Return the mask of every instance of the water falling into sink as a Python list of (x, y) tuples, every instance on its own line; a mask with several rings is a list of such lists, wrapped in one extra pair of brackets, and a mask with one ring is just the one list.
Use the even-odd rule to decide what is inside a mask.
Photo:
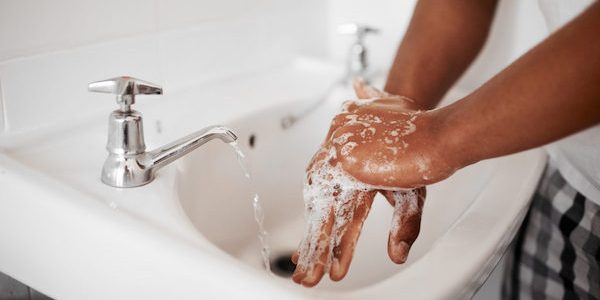
[[(252, 200), (252, 204), (254, 213), (254, 218), (258, 226), (258, 239), (260, 243), (261, 247), (261, 254), (263, 262), (263, 265), (267, 272), (271, 273), (270, 264), (270, 258), (269, 235), (268, 231), (264, 227), (264, 211), (262, 207), (258, 193), (254, 193), (254, 196)], [(239, 165), (248, 181), (252, 186), (252, 178), (247, 166), (245, 162), (245, 155), (240, 148), (235, 140), (234, 142), (228, 143), (236, 152)]]

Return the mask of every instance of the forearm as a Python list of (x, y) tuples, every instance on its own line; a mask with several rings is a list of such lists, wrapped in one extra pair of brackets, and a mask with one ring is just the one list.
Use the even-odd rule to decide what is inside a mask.
[(449, 1), (421, 0), (417, 4), (408, 29), (399, 47), (387, 80), (385, 91), (393, 94), (406, 96), (415, 99), (421, 108), (434, 108), (446, 92), (476, 57), (485, 42), (494, 13), (497, 0), (453, 0)]
[(485, 159), (513, 153), (543, 145), (584, 129), (600, 122), (600, 39), (598, 33), (600, 26), (600, 5), (597, 1), (588, 10), (530, 51), (469, 96), (449, 106), (433, 112), (443, 117), (443, 134), (458, 161), (465, 165)]

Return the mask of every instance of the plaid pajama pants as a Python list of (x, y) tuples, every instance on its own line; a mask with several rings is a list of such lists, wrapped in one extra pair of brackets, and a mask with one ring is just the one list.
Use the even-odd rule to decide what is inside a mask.
[(535, 194), (529, 211), (508, 255), (502, 290), (502, 299), (600, 299), (600, 206), (585, 197), (568, 184), (555, 167), (548, 165)]

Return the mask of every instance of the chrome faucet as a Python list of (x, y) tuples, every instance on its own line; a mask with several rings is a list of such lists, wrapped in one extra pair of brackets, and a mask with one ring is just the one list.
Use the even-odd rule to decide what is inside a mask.
[(376, 74), (369, 71), (368, 57), (367, 48), (364, 42), (365, 37), (369, 34), (375, 34), (379, 33), (379, 29), (356, 23), (346, 23), (338, 26), (338, 33), (344, 35), (352, 35), (355, 39), (349, 49), (346, 64), (346, 72), (343, 77), (333, 82), (325, 91), (322, 95), (297, 112), (288, 114), (281, 119), (281, 127), (284, 129), (290, 129), (295, 123), (304, 118), (320, 107), (328, 98), (337, 87), (351, 84), (355, 79), (360, 78), (369, 84), (371, 77)]
[(146, 151), (141, 113), (130, 108), (135, 102), (135, 96), (142, 94), (148, 95), (153, 94), (162, 94), (162, 88), (156, 84), (130, 77), (124, 76), (90, 83), (87, 89), (92, 92), (109, 93), (116, 95), (116, 101), (120, 108), (112, 112), (109, 117), (109, 128), (108, 139), (106, 148), (109, 154), (104, 164), (101, 175), (102, 182), (110, 186), (124, 188), (145, 185), (153, 180), (157, 170), (185, 155), (212, 139), (218, 138), (227, 143), (235, 142), (238, 138), (231, 130), (223, 126), (213, 126), (205, 128), (152, 151)]
[(341, 34), (354, 36), (355, 40), (349, 50), (347, 61), (347, 76), (346, 80), (352, 81), (357, 78), (361, 78), (368, 82), (369, 79), (367, 71), (369, 66), (368, 61), (368, 51), (364, 41), (365, 37), (369, 34), (375, 34), (380, 33), (378, 29), (365, 25), (354, 23), (350, 23), (346, 24), (343, 24), (338, 27), (338, 32)]

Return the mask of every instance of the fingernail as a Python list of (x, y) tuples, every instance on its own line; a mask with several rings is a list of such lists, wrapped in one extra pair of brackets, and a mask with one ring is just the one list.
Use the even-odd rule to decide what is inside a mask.
[(339, 281), (343, 279), (345, 277), (346, 273), (346, 272), (343, 271), (339, 261), (336, 260), (332, 262), (332, 265), (330, 269), (329, 276), (332, 281)]
[(401, 241), (397, 242), (393, 242), (390, 248), (390, 252), (389, 254), (392, 261), (398, 264), (400, 264), (404, 263), (407, 259), (408, 254), (410, 249), (410, 245), (404, 241)]
[(312, 275), (305, 276), (301, 281), (301, 284), (306, 287), (311, 287), (315, 286), (318, 282), (318, 281), (313, 273)]
[(302, 279), (305, 277), (304, 274), (301, 273), (297, 271), (293, 273), (292, 278), (292, 279), (295, 283), (300, 284), (302, 283)]

